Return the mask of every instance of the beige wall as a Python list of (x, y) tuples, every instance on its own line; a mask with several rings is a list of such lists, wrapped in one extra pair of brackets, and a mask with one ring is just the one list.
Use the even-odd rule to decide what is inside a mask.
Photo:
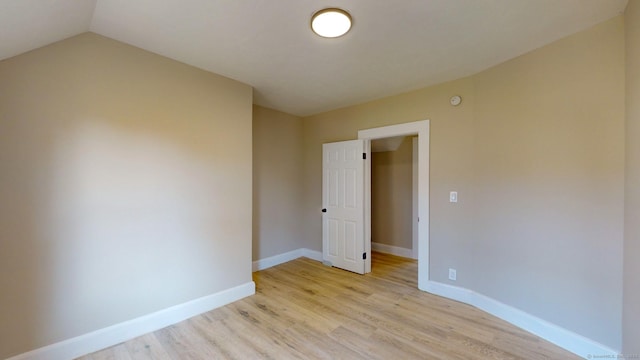
[(251, 87), (96, 35), (88, 33), (0, 62), (0, 279), (0, 359), (86, 333), (246, 283), (251, 282), (252, 92)]
[[(618, 17), (597, 26), (470, 77), (401, 95), (305, 118), (303, 128), (305, 151), (305, 247), (321, 250), (321, 143), (357, 138), (357, 130), (424, 119), (431, 119), (430, 163), (430, 279), (448, 284), (447, 268), (457, 268), (457, 285), (474, 290), (616, 349), (621, 347), (624, 145), (624, 38), (622, 17)], [(455, 94), (462, 95), (463, 103), (457, 107), (449, 106), (448, 99)], [(447, 201), (450, 190), (458, 190), (459, 202), (453, 205)]]
[(285, 113), (254, 105), (253, 112), (253, 260), (263, 259), (300, 248), (300, 241), (302, 226), (300, 219), (300, 205), (302, 197), (303, 182), (301, 177), (302, 173), (302, 123), (300, 118)]
[(623, 347), (624, 354), (640, 354), (640, 220), (640, 79), (640, 0), (630, 0), (625, 13), (626, 47), (626, 156), (625, 217), (624, 276)]
[[(304, 147), (304, 204), (303, 215), (304, 230), (303, 246), (320, 251), (322, 246), (321, 212), (322, 168), (321, 143), (352, 139), (356, 138), (358, 130), (418, 120), (431, 119), (431, 132), (439, 136), (431, 136), (431, 197), (430, 201), (431, 215), (431, 251), (439, 256), (431, 258), (431, 272), (437, 279), (444, 280), (447, 266), (453, 265), (463, 272), (472, 272), (472, 267), (464, 267), (471, 263), (472, 253), (465, 251), (455, 251), (465, 246), (465, 240), (471, 236), (470, 218), (472, 214), (469, 204), (472, 185), (472, 168), (473, 80), (466, 78), (413, 92), (383, 99), (373, 102), (304, 118), (303, 129)], [(448, 203), (448, 192), (451, 188), (459, 190), (460, 202), (454, 207)], [(451, 107), (448, 100), (452, 93), (464, 96), (464, 102), (458, 107)], [(463, 276), (457, 282), (466, 287), (466, 280)]]
[(475, 179), (474, 254), (476, 271), (475, 290), (620, 350), (621, 299), (624, 179), (624, 42), (622, 17), (612, 20), (474, 76), (476, 87), (476, 112), (474, 157)]
[(371, 241), (377, 243), (408, 249), (412, 249), (412, 210), (413, 190), (412, 183), (413, 177), (412, 164), (413, 154), (412, 137), (406, 137), (396, 151), (375, 152), (371, 154)]

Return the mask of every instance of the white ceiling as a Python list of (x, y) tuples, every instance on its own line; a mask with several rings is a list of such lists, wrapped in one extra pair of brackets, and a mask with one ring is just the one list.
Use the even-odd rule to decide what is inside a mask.
[[(622, 13), (628, 0), (317, 0), (311, 1), (289, 0), (0, 0), (0, 59), (4, 59), (77, 34), (91, 31), (254, 86), (254, 103), (298, 115), (308, 115), (408, 91), (470, 75)], [(353, 14), (354, 25), (350, 33), (338, 39), (325, 39), (312, 34), (309, 25), (310, 17), (317, 9), (339, 6)]]

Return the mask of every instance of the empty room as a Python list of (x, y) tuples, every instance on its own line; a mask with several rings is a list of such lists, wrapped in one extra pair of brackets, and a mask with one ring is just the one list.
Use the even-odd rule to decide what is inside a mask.
[(405, 0), (395, 1), (133, 0), (0, 0), (0, 360), (180, 359), (640, 359), (640, 71), (640, 0)]

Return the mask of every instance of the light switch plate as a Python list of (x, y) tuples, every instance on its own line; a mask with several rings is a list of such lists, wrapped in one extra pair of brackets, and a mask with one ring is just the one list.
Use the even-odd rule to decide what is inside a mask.
[(457, 203), (458, 201), (458, 193), (455, 191), (451, 191), (449, 201), (452, 203)]

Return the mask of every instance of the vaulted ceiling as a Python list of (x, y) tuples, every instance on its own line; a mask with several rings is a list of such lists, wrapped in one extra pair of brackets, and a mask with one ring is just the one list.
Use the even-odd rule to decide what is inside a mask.
[[(0, 0), (0, 60), (88, 31), (94, 32), (191, 65), (253, 85), (256, 104), (298, 115), (308, 115), (408, 91), (473, 74), (622, 13), (628, 0), (316, 0), (312, 1), (290, 0)], [(320, 38), (310, 31), (310, 16), (320, 8), (340, 6), (351, 13), (355, 23), (350, 33), (338, 39)]]

